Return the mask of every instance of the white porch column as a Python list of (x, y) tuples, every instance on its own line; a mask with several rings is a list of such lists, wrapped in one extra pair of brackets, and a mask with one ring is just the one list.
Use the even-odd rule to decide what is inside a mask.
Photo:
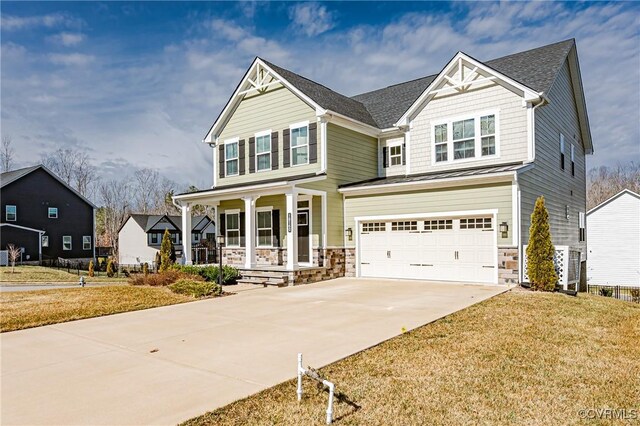
[(252, 268), (255, 264), (255, 218), (256, 214), (255, 209), (256, 197), (244, 197), (243, 199), (245, 203), (245, 268)]
[(287, 270), (293, 270), (297, 267), (298, 259), (297, 234), (297, 194), (294, 189), (292, 192), (285, 194), (286, 200), (286, 228), (287, 232), (286, 236), (287, 240), (287, 260), (286, 264)]
[(183, 252), (182, 256), (183, 258), (184, 264), (188, 265), (192, 264), (191, 253), (192, 246), (191, 241), (192, 234), (191, 231), (192, 226), (191, 215), (191, 208), (189, 204), (182, 204), (182, 242)]

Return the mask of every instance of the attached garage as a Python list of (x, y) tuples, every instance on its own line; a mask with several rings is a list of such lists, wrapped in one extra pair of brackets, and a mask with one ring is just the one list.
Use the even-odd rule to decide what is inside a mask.
[(356, 221), (358, 230), (357, 241), (357, 261), (358, 275), (364, 277), (396, 278), (447, 281), (498, 283), (497, 262), (497, 226), (495, 213), (451, 215), (444, 214), (434, 217), (427, 214), (409, 217), (366, 219)]

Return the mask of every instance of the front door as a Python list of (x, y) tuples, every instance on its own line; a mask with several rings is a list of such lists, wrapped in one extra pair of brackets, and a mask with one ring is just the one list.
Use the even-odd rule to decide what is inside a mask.
[(297, 218), (298, 248), (298, 262), (303, 263), (310, 263), (310, 252), (309, 245), (310, 232), (309, 213), (309, 209), (305, 210), (298, 210), (297, 214)]

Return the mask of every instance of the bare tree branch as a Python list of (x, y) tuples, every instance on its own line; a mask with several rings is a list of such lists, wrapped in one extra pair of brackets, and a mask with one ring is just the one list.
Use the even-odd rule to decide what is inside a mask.
[(96, 189), (92, 186), (97, 180), (97, 176), (95, 172), (95, 168), (91, 165), (89, 157), (86, 153), (78, 150), (68, 149), (58, 149), (58, 150), (42, 158), (43, 165), (52, 171), (70, 186), (76, 190), (85, 197), (89, 197)]
[(110, 245), (113, 249), (114, 256), (118, 256), (118, 233), (119, 229), (127, 218), (130, 211), (131, 188), (127, 180), (115, 181), (102, 182), (98, 187), (99, 196), (102, 203), (103, 215), (104, 237), (108, 240)]
[(12, 170), (14, 166), (14, 157), (15, 151), (12, 145), (12, 138), (9, 136), (3, 136), (2, 139), (0, 149), (0, 167), (2, 172), (7, 172)]
[(588, 174), (587, 204), (587, 208), (591, 209), (626, 188), (640, 194), (640, 164), (635, 164), (633, 161), (625, 165), (619, 164), (616, 168), (603, 167), (591, 169)]

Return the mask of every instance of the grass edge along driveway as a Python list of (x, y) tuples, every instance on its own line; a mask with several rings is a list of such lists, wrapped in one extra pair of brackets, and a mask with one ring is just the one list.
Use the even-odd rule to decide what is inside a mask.
[[(581, 294), (576, 298), (558, 294), (511, 291), (384, 342), (379, 345), (322, 368), (321, 372), (357, 406), (336, 402), (334, 408), (335, 424), (428, 424), (432, 425), (477, 424), (567, 425), (585, 423), (580, 410), (611, 408), (640, 412), (640, 391), (636, 383), (640, 374), (640, 305), (601, 297)], [(313, 382), (305, 378), (305, 393), (301, 403), (296, 402), (296, 380), (291, 380), (186, 422), (185, 426), (208, 425), (324, 424), (327, 394), (316, 390)]]

